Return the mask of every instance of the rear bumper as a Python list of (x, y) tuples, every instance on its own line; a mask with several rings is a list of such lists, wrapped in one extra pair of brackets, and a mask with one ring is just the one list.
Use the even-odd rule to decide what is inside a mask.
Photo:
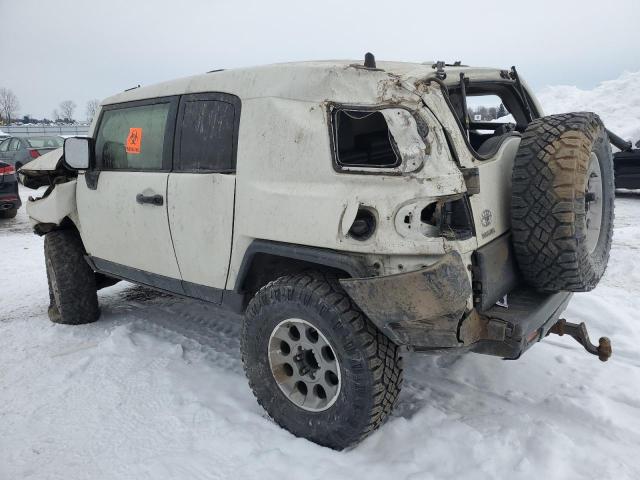
[(492, 305), (487, 309), (479, 312), (480, 302), (476, 302), (479, 308), (469, 309), (467, 301), (472, 295), (472, 288), (467, 269), (458, 253), (449, 253), (435, 264), (413, 272), (380, 277), (345, 279), (340, 281), (347, 293), (379, 329), (395, 343), (417, 351), (450, 350), (463, 349), (484, 354), (495, 355), (510, 359), (518, 358), (529, 347), (545, 336), (549, 329), (555, 324), (571, 298), (571, 294), (564, 292), (549, 294), (540, 293), (526, 286), (513, 287), (507, 296), (507, 307)]
[(7, 185), (6, 188), (0, 188), (0, 211), (20, 208), (22, 204), (18, 191), (17, 183), (9, 185)]
[(550, 328), (559, 320), (560, 316), (567, 306), (572, 296), (571, 292), (562, 292), (547, 294), (538, 292), (529, 287), (520, 287), (510, 293), (507, 297), (507, 308), (495, 305), (482, 314), (493, 329), (501, 332), (497, 338), (490, 338), (480, 339), (471, 346), (470, 350), (477, 353), (499, 356), (508, 359), (515, 359), (520, 357), (526, 350), (546, 336)]

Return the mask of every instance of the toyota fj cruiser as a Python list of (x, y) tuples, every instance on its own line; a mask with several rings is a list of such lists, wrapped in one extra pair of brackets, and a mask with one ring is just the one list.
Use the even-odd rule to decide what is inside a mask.
[(559, 318), (573, 293), (593, 289), (605, 271), (611, 245), (614, 195), (611, 147), (602, 121), (593, 112), (546, 116), (517, 71), (468, 67), (461, 64), (378, 62), (368, 53), (364, 60), (293, 63), (209, 73), (118, 94), (103, 101), (87, 138), (67, 138), (64, 149), (49, 153), (20, 169), (25, 186), (49, 186), (40, 198), (30, 198), (27, 207), (35, 232), (43, 236), (50, 295), (49, 317), (56, 323), (80, 324), (97, 320), (100, 314), (96, 291), (121, 279), (243, 311), (242, 356), (249, 383), (259, 403), (277, 423), (294, 434), (337, 450), (355, 444), (380, 426), (392, 411), (402, 384), (402, 351), (441, 353), (467, 351), (515, 359), (549, 333), (569, 334), (604, 361), (612, 353), (607, 338), (592, 346), (583, 324), (573, 324)]

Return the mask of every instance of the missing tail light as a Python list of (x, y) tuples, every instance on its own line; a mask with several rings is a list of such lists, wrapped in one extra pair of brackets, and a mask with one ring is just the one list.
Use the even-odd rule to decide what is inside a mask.
[(440, 227), (442, 236), (452, 239), (463, 240), (470, 238), (474, 235), (474, 229), (470, 206), (466, 197), (463, 197), (458, 199), (444, 202), (441, 206), (440, 219)]
[(408, 204), (399, 209), (396, 215), (395, 226), (398, 233), (404, 237), (417, 239), (423, 237), (442, 237), (457, 240), (464, 240), (473, 236), (475, 231), (470, 207), (466, 196), (454, 198), (444, 198), (429, 202), (419, 202)]

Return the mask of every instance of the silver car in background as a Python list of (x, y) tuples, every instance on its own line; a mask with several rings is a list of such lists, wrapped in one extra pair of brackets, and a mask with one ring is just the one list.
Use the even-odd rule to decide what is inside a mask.
[(10, 137), (1, 141), (0, 146), (0, 161), (8, 163), (14, 166), (16, 171), (29, 162), (50, 151), (63, 146), (64, 138), (59, 136), (31, 136), (29, 137)]

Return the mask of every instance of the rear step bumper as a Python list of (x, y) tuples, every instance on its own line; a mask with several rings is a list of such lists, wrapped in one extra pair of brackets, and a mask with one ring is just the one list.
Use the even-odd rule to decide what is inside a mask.
[(493, 330), (504, 331), (504, 337), (493, 340), (482, 339), (473, 344), (469, 350), (479, 353), (499, 356), (508, 359), (517, 359), (529, 348), (534, 344), (545, 337), (549, 331), (559, 320), (560, 316), (567, 306), (572, 296), (570, 292), (548, 293), (540, 293), (529, 287), (518, 287), (507, 296), (507, 308), (495, 305), (481, 315), (487, 318)]
[(572, 296), (571, 292), (542, 293), (522, 284), (512, 289), (500, 304), (493, 303), (487, 309), (482, 308), (483, 301), (477, 302), (479, 308), (468, 311), (466, 299), (472, 294), (470, 281), (461, 257), (452, 251), (434, 264), (412, 272), (377, 277), (341, 279), (340, 283), (351, 298), (383, 333), (395, 343), (415, 351), (430, 352), (458, 351), (462, 349), (478, 353), (497, 356), (507, 359), (517, 359), (529, 348), (550, 333), (568, 334), (584, 346), (587, 351), (599, 356), (602, 361), (610, 356), (610, 344), (607, 339), (601, 339), (599, 348), (590, 343), (584, 324), (572, 324), (560, 319)]

